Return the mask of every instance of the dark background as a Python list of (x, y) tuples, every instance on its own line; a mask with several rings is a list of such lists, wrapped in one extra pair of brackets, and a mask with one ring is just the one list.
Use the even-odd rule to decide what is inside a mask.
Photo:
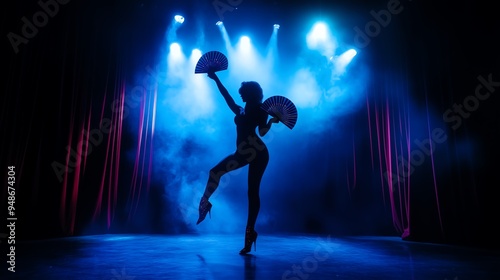
[[(36, 1), (10, 1), (2, 7), (2, 79), (0, 164), (3, 189), (1, 217), (4, 222), (7, 210), (7, 166), (14, 165), (16, 172), (16, 234), (18, 238), (33, 239), (93, 233), (126, 232), (183, 233), (194, 230), (175, 217), (179, 214), (159, 199), (163, 192), (154, 173), (147, 192), (143, 189), (138, 213), (131, 218), (130, 196), (133, 165), (126, 155), (119, 158), (119, 177), (112, 177), (102, 169), (108, 150), (102, 145), (94, 149), (79, 177), (71, 173), (65, 188), (53, 173), (53, 161), (64, 163), (67, 156), (66, 146), (78, 136), (78, 128), (85, 125), (89, 114), (102, 114), (103, 100), (111, 100), (111, 86), (134, 78), (136, 71), (158, 59), (155, 54), (172, 14), (180, 13), (212, 26), (219, 19), (211, 1), (87, 1), (71, 0), (59, 9), (27, 44), (20, 44), (16, 54), (8, 38), (9, 31), (20, 35), (24, 16), (29, 18), (41, 8)], [(390, 111), (394, 117), (409, 103), (439, 115), (473, 95), (479, 83), (477, 77), (491, 75), (493, 81), (500, 81), (498, 31), (499, 23), (493, 2), (479, 1), (456, 1), (451, 4), (414, 1), (401, 1), (404, 8), (359, 54), (371, 67), (370, 108)], [(435, 164), (429, 160), (411, 177), (409, 214), (410, 240), (461, 244), (490, 247), (498, 246), (494, 228), (498, 218), (497, 189), (500, 185), (497, 173), (499, 150), (496, 138), (500, 131), (498, 108), (498, 86), (456, 130), (442, 120), (432, 120), (427, 128), (441, 127), (449, 138), (434, 154)], [(278, 200), (283, 200), (274, 225), (266, 230), (278, 232), (304, 232), (346, 234), (403, 235), (394, 225), (387, 194), (377, 174), (382, 167), (375, 164), (375, 172), (368, 167), (357, 169), (357, 186), (350, 190), (339, 186), (345, 179), (341, 145), (352, 145), (352, 138), (341, 140), (328, 132), (317, 138), (316, 143), (324, 148), (323, 152), (311, 151), (309, 158), (300, 158), (302, 164), (316, 168), (315, 163), (326, 153), (333, 158), (325, 168), (329, 174), (319, 192), (308, 195), (296, 191), (278, 192)], [(280, 38), (291, 38), (286, 42), (280, 42), (283, 58), (298, 53), (298, 38), (304, 34), (295, 34), (301, 19), (319, 13), (322, 17), (339, 16), (352, 33), (350, 44), (355, 46), (353, 26), (364, 27), (372, 18), (369, 11), (386, 9), (388, 1), (257, 1), (243, 0), (236, 10), (225, 13), (224, 23), (234, 29), (251, 27), (255, 29), (278, 22), (287, 27), (280, 30)], [(96, 214), (95, 202), (102, 180), (120, 184), (114, 207), (115, 218), (110, 225), (103, 209)], [(353, 137), (367, 130), (368, 118), (375, 111), (362, 110), (341, 121)], [(135, 138), (131, 127), (123, 126), (124, 131), (121, 143), (123, 150), (133, 150)], [(368, 143), (357, 151), (357, 162), (370, 162)], [(412, 96), (400, 96), (391, 87), (410, 87)], [(207, 28), (205, 38), (220, 37), (218, 30)], [(296, 217), (294, 223), (288, 223), (290, 215)], [(406, 112), (407, 117), (422, 117)], [(376, 134), (372, 127), (371, 133), (375, 140)], [(190, 32), (188, 27), (179, 32)]]

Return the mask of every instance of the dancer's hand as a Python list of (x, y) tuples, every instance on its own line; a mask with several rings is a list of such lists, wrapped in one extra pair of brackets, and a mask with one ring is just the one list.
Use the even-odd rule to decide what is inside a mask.
[(270, 119), (269, 122), (272, 123), (279, 123), (279, 119), (276, 117), (274, 117)]
[(214, 80), (217, 79), (217, 74), (216, 76), (215, 72), (211, 71), (212, 72), (208, 72), (207, 75), (208, 77)]

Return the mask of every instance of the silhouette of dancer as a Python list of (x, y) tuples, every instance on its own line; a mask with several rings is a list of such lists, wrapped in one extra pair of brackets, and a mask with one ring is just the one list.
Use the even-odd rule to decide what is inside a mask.
[(214, 72), (209, 72), (207, 76), (215, 81), (218, 88), (229, 107), (235, 115), (234, 121), (236, 125), (237, 136), (236, 143), (236, 151), (223, 159), (210, 170), (206, 187), (199, 206), (199, 217), (197, 224), (201, 223), (205, 219), (207, 214), (211, 211), (212, 205), (208, 200), (217, 188), (221, 178), (225, 174), (249, 164), (248, 175), (248, 217), (246, 226), (244, 247), (239, 254), (245, 254), (251, 251), (252, 244), (255, 243), (258, 235), (254, 228), (260, 208), (260, 202), (259, 191), (261, 181), (269, 160), (269, 154), (266, 146), (256, 133), (257, 128), (261, 137), (265, 135), (271, 127), (272, 123), (277, 123), (280, 121), (276, 118), (272, 118), (268, 121), (268, 113), (261, 109), (263, 94), (262, 89), (256, 81), (242, 82), (239, 93), (241, 95), (242, 101), (246, 103), (244, 108), (236, 104), (232, 97)]

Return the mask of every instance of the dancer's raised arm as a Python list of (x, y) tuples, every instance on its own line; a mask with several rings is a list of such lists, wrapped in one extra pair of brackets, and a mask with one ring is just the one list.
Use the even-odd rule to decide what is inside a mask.
[(218, 77), (215, 73), (216, 72), (210, 72), (209, 71), (208, 76), (209, 77), (215, 81), (220, 92), (221, 93), (230, 109), (236, 114), (240, 114), (240, 110), (242, 107), (236, 104), (234, 100), (231, 96)]

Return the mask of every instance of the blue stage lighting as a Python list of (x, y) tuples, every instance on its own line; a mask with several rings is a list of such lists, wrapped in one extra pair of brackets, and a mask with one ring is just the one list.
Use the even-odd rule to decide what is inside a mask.
[(222, 25), (224, 23), (221, 21), (219, 21), (215, 24), (218, 26)]
[(247, 36), (241, 36), (238, 42), (236, 47), (238, 51), (242, 52), (246, 54), (246, 58), (244, 59), (248, 59), (251, 57), (247, 56), (250, 54), (248, 53), (252, 51), (252, 44), (250, 38)]
[(191, 57), (192, 59), (197, 61), (202, 55), (202, 54), (201, 50), (194, 48), (196, 49), (193, 49), (191, 53)]
[(348, 56), (352, 58), (355, 56), (356, 56), (357, 52), (356, 50), (352, 49), (351, 49), (347, 51)]
[(179, 15), (175, 15), (177, 16), (174, 16), (175, 21), (178, 23), (182, 24), (184, 21), (184, 17)]
[(181, 46), (177, 43), (172, 43), (170, 46), (170, 52), (173, 54), (181, 54)]
[(357, 54), (356, 50), (352, 49), (349, 49), (343, 53), (338, 56), (333, 58), (334, 59), (330, 59), (334, 65), (334, 74), (338, 76), (342, 75), (345, 72), (348, 65), (356, 55)]
[(247, 36), (242, 36), (240, 39), (240, 43), (243, 48), (249, 48), (251, 44), (251, 41), (249, 37)]
[(317, 22), (307, 34), (306, 38), (307, 46), (310, 50), (315, 50), (319, 52), (323, 55), (327, 57), (331, 57), (335, 54), (335, 50), (337, 47), (337, 43), (335, 38), (330, 31), (326, 23), (322, 22)]
[(320, 22), (315, 24), (309, 34), (310, 38), (316, 41), (323, 41), (327, 39), (328, 37), (328, 28), (326, 24), (322, 22)]
[(274, 28), (277, 29), (281, 28), (280, 27), (280, 25), (278, 24), (274, 24)]

